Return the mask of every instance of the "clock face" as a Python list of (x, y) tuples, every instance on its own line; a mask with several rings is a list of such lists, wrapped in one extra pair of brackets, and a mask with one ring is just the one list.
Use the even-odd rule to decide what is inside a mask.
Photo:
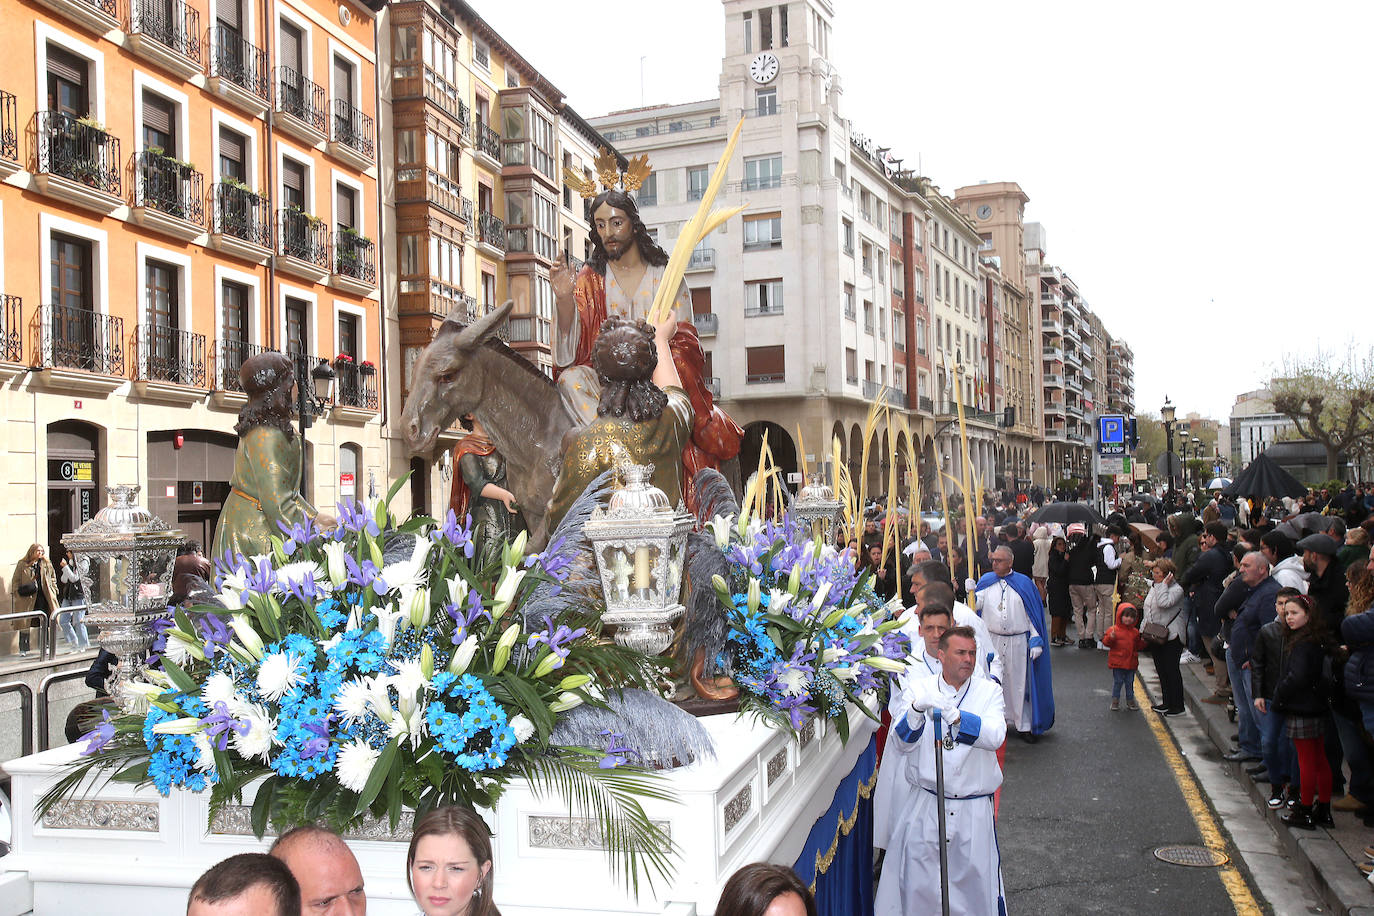
[(773, 80), (777, 75), (779, 68), (778, 58), (770, 52), (764, 52), (759, 54), (751, 61), (749, 69), (750, 75), (756, 83), (765, 84)]
[(982, 220), (988, 219), (992, 214), (992, 208), (988, 205), (984, 204), (977, 209), (977, 217)]

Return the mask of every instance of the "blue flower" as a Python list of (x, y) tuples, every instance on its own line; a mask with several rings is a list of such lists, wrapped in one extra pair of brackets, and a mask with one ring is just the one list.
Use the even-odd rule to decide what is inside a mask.
[(465, 516), (463, 524), (459, 524), (454, 510), (450, 508), (443, 524), (430, 532), (430, 538), (436, 542), (442, 539), (446, 540), (456, 548), (461, 548), (466, 559), (472, 559), (475, 554), (475, 547), (472, 537), (472, 529), (473, 525), (471, 514)]
[(335, 599), (329, 598), (315, 605), (315, 613), (326, 630), (333, 630), (343, 625), (347, 619), (347, 614), (339, 609), (339, 604)]
[(375, 538), (380, 536), (380, 530), (372, 513), (368, 511), (365, 505), (360, 502), (355, 501), (350, 503), (339, 502), (337, 505), (339, 526), (335, 530), (335, 540), (341, 540), (344, 534), (348, 532), (359, 534), (365, 532)]
[(80, 756), (90, 756), (104, 749), (115, 738), (115, 726), (110, 717), (109, 711), (105, 709), (102, 713), (102, 720), (93, 730), (82, 736), (79, 740), (87, 742), (85, 748), (80, 751)]

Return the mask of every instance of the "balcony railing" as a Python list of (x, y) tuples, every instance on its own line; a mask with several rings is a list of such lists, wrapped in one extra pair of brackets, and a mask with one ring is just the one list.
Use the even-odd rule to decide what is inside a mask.
[(501, 139), (499, 134), (489, 126), (479, 123), (477, 127), (477, 149), (495, 160), (499, 161), (501, 157)]
[(479, 242), (487, 244), (504, 251), (507, 246), (505, 226), (504, 221), (488, 212), (479, 212), (477, 226), (477, 237)]
[(230, 236), (266, 248), (271, 248), (271, 230), (269, 200), (244, 187), (223, 183), (214, 185), (214, 207), (212, 232)]
[(199, 12), (181, 0), (130, 0), (130, 33), (145, 35), (172, 51), (197, 64), (202, 63), (202, 48), (200, 36)]
[(122, 376), (125, 370), (123, 321), (121, 317), (103, 315), (83, 308), (57, 305), (40, 306), (40, 320), (43, 331), (42, 364), (45, 368), (73, 369), (111, 376)]
[(715, 252), (713, 248), (699, 248), (692, 251), (689, 259), (688, 270), (701, 269), (713, 269), (715, 265)]
[(145, 324), (138, 327), (138, 338), (140, 347), (139, 378), (144, 380), (166, 382), (194, 388), (205, 388), (207, 384), (206, 343), (204, 335), (160, 325)]
[(326, 119), (325, 92), (323, 88), (292, 68), (279, 65), (276, 69), (277, 108), (321, 133), (325, 133), (327, 128)]
[(918, 396), (918, 407), (921, 412), (933, 414), (934, 408), (932, 399), (928, 396)]
[(721, 382), (719, 377), (710, 377), (706, 379), (707, 387), (715, 400), (721, 398)]
[(0, 90), (0, 158), (16, 163), (19, 161), (18, 144), (16, 95)]
[(699, 336), (706, 336), (718, 334), (718, 325), (719, 321), (718, 316), (714, 313), (699, 313), (692, 316), (692, 321), (698, 332)]
[(332, 139), (347, 146), (370, 159), (374, 157), (374, 120), (342, 99), (334, 99), (333, 132)]
[(848, 302), (843, 305), (844, 318), (852, 320), (856, 319), (856, 308), (852, 302)]
[(250, 93), (265, 101), (270, 100), (270, 89), (268, 57), (265, 52), (235, 30), (218, 24), (210, 28), (207, 35), (207, 43), (209, 47), (209, 76), (226, 79)]
[(781, 303), (768, 306), (746, 306), (744, 311), (745, 317), (753, 317), (773, 315), (781, 315), (783, 312), (783, 307)]
[(378, 410), (378, 395), (375, 371), (364, 371), (357, 363), (336, 361), (333, 365), (336, 376), (335, 402), (338, 406)]
[(22, 297), (5, 294), (3, 298), (3, 309), (0, 313), (0, 360), (11, 362), (21, 362), (23, 357), (22, 335), (23, 331), (22, 314)]
[(121, 192), (120, 143), (117, 138), (91, 123), (62, 112), (40, 110), (35, 117), (38, 146), (37, 171), (41, 174), (50, 174), (73, 180), (110, 195), (119, 196)]
[(509, 319), (507, 325), (510, 342), (535, 343), (548, 346), (551, 341), (551, 323), (549, 319), (537, 316), (514, 316)]
[(243, 390), (239, 378), (239, 371), (245, 361), (255, 355), (266, 352), (270, 348), (232, 339), (217, 341), (216, 358), (215, 386), (218, 390), (239, 392)]
[(745, 177), (742, 182), (742, 191), (749, 191), (779, 188), (781, 185), (781, 175), (768, 175), (764, 176)]
[(203, 175), (191, 166), (151, 150), (144, 150), (136, 155), (134, 163), (135, 206), (148, 208), (199, 225), (204, 225)]
[(746, 382), (751, 384), (756, 383), (768, 383), (781, 382), (785, 381), (785, 374), (781, 372), (776, 373), (751, 373), (746, 375)]
[(376, 272), (375, 242), (354, 232), (340, 231), (334, 234), (334, 273), (341, 276), (349, 277), (367, 283), (376, 284)]
[(278, 211), (279, 216), (277, 250), (279, 254), (300, 259), (328, 270), (331, 261), (328, 228), (324, 222), (295, 208), (283, 208)]

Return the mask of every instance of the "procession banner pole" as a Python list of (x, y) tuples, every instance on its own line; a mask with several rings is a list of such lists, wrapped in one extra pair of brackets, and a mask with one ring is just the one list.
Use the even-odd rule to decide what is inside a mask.
[(939, 860), (941, 891), (941, 916), (950, 916), (949, 882), (945, 801), (943, 749), (943, 727), (940, 709), (934, 709), (933, 713), (934, 731), (938, 836), (939, 844)]

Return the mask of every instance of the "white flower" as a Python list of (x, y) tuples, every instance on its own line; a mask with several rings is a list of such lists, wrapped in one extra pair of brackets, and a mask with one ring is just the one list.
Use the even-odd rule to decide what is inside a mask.
[(232, 678), (227, 674), (221, 671), (212, 674), (208, 677), (202, 690), (202, 697), (207, 705), (213, 708), (215, 702), (223, 702), (229, 704), (236, 700), (234, 684)]
[(167, 637), (163, 654), (169, 661), (179, 666), (184, 666), (195, 656), (185, 634), (175, 629), (167, 631)]
[(416, 708), (417, 698), (428, 685), (427, 679), (424, 675), (420, 661), (416, 658), (396, 663), (397, 673), (391, 677), (391, 685), (396, 688), (398, 700), (398, 708), (402, 716), (407, 716)]
[(327, 541), (324, 546), (324, 550), (326, 557), (326, 570), (329, 581), (336, 589), (342, 586), (347, 580), (347, 575), (344, 557), (347, 549), (342, 541)]
[(791, 697), (804, 696), (808, 691), (808, 679), (805, 671), (795, 667), (788, 667), (781, 674), (778, 679), (784, 694)]
[(315, 581), (322, 584), (326, 579), (328, 573), (313, 561), (300, 561), (282, 565), (277, 571), (276, 578), (277, 589), (286, 593), (292, 585), (299, 585), (305, 581), (307, 575), (313, 576)]
[(770, 603), (768, 609), (769, 613), (782, 613), (787, 606), (793, 599), (793, 594), (775, 588), (770, 590)]
[(364, 718), (368, 713), (371, 696), (371, 686), (367, 679), (353, 679), (342, 685), (335, 699), (334, 708), (344, 719), (346, 724), (350, 725)]
[(263, 706), (252, 704), (241, 704), (241, 707), (234, 710), (235, 716), (248, 724), (249, 729), (241, 735), (236, 729), (231, 736), (231, 740), (237, 753), (246, 759), (258, 758), (265, 762), (273, 745), (276, 723)]
[(831, 646), (824, 649), (822, 653), (822, 662), (826, 667), (830, 667), (833, 662), (845, 657), (850, 654), (844, 649)]
[(255, 659), (261, 659), (264, 647), (260, 636), (256, 633), (248, 619), (247, 615), (241, 614), (232, 614), (229, 621), (231, 628), (246, 651)]
[(579, 706), (584, 702), (583, 698), (579, 695), (570, 691), (564, 691), (556, 701), (550, 704), (550, 711), (554, 713), (560, 713), (568, 711)]
[(340, 785), (353, 792), (361, 793), (377, 762), (380, 753), (365, 743), (356, 740), (341, 747), (337, 755), (336, 772)]
[(417, 748), (423, 739), (426, 732), (424, 715), (426, 704), (420, 704), (407, 713), (395, 715), (388, 723), (388, 734), (389, 738), (405, 739), (413, 748)]
[(535, 732), (535, 727), (529, 718), (523, 714), (518, 714), (509, 720), (509, 724), (516, 738), (517, 743), (523, 743), (531, 737)]
[(378, 629), (389, 646), (394, 636), (396, 623), (403, 613), (392, 604), (379, 602), (371, 608), (371, 612), (378, 622)]
[(388, 592), (400, 589), (406, 591), (424, 583), (427, 575), (426, 559), (433, 542), (424, 536), (416, 539), (415, 546), (411, 557), (384, 566), (380, 574), (386, 585)]
[(503, 570), (494, 595), (492, 612), (493, 618), (499, 618), (509, 607), (522, 580), (527, 574), (526, 570), (517, 570), (511, 566), (505, 566)]
[(202, 726), (199, 718), (193, 716), (158, 722), (153, 727), (154, 734), (191, 735), (201, 730)]
[(853, 667), (836, 667), (829, 670), (838, 680), (847, 681), (856, 679), (858, 672)]
[(715, 541), (716, 546), (723, 551), (729, 546), (730, 528), (734, 517), (717, 515), (707, 523)]
[(813, 612), (821, 609), (832, 586), (832, 582), (825, 581), (817, 591), (812, 600), (811, 604)]
[(466, 671), (477, 649), (477, 638), (474, 633), (466, 637), (455, 652), (448, 668), (450, 672), (460, 675)]
[(299, 668), (301, 660), (295, 654), (288, 652), (276, 652), (264, 658), (259, 668), (257, 679), (257, 687), (263, 697), (272, 701), (277, 701), (305, 678)]
[(745, 540), (748, 542), (753, 542), (757, 539), (757, 535), (763, 530), (765, 523), (763, 519), (759, 518), (754, 518), (749, 523), (747, 527)]
[(208, 773), (215, 769), (215, 763), (212, 746), (209, 739), (203, 731), (191, 736), (196, 747), (198, 754), (195, 766), (199, 771)]
[(422, 629), (429, 624), (431, 613), (430, 590), (425, 587), (418, 587), (400, 604), (407, 609), (409, 622), (413, 628)]
[(470, 585), (467, 580), (463, 578), (461, 574), (457, 574), (446, 581), (447, 590), (450, 602), (457, 606), (463, 606), (467, 599), (468, 594), (470, 590)]
[(217, 596), (219, 601), (224, 605), (225, 609), (232, 611), (241, 610), (246, 606), (241, 596), (242, 590), (235, 590), (225, 587)]

